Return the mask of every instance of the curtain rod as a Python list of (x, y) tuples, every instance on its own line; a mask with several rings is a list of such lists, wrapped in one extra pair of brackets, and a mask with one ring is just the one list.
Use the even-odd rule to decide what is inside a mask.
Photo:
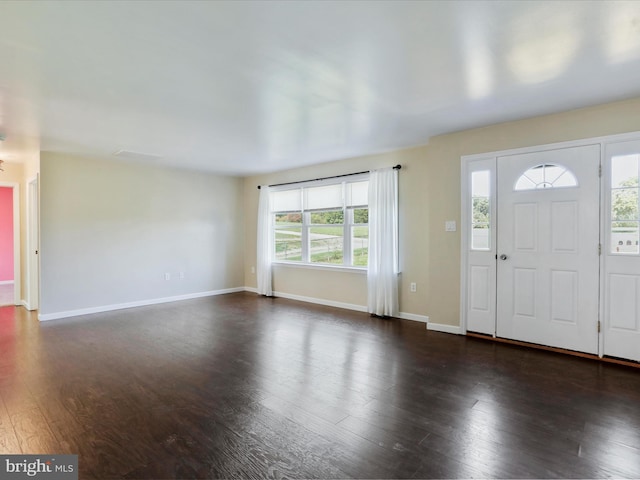
[[(270, 187), (272, 187), (288, 185), (318, 181), (336, 178), (346, 177), (368, 173), (371, 171), (363, 171), (361, 172), (357, 172), (351, 173), (332, 176), (318, 178), (306, 180), (292, 182), (288, 182), (268, 185)], [(399, 170), (403, 167), (399, 164), (393, 167), (394, 170)], [(257, 187), (259, 190), (261, 187), (259, 184)]]

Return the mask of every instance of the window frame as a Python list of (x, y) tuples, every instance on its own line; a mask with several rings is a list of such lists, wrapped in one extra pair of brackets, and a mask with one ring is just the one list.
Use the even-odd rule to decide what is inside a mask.
[[(468, 223), (469, 233), (469, 248), (471, 251), (484, 252), (491, 252), (494, 248), (494, 230), (493, 223), (495, 205), (494, 204), (494, 193), (495, 189), (493, 183), (495, 174), (493, 169), (488, 166), (485, 168), (477, 168), (469, 172), (469, 186), (468, 197), (470, 202)], [(475, 201), (481, 199), (486, 199), (487, 203), (488, 217), (487, 222), (476, 222), (474, 217), (475, 209)], [(487, 182), (486, 187), (487, 191), (487, 195), (474, 195), (474, 174), (486, 174), (487, 178)], [(487, 233), (487, 247), (474, 246), (474, 234), (476, 229), (476, 225), (486, 225)]]
[[(561, 164), (549, 163), (543, 163), (532, 167), (523, 172), (518, 178), (514, 184), (513, 190), (517, 192), (530, 191), (549, 189), (574, 188), (580, 187), (576, 176), (571, 169)], [(547, 181), (545, 169), (550, 168), (560, 168), (564, 170), (551, 181)], [(541, 181), (537, 183), (528, 173), (541, 168), (543, 177)], [(568, 174), (567, 178), (573, 183), (565, 185), (555, 185), (565, 174)], [(524, 179), (528, 180), (533, 186), (519, 186)]]
[[(270, 211), (274, 243), (274, 247), (272, 263), (276, 265), (280, 265), (326, 269), (344, 269), (364, 272), (368, 271), (368, 266), (353, 265), (353, 251), (351, 238), (353, 229), (360, 226), (369, 226), (369, 224), (354, 223), (354, 209), (369, 209), (368, 200), (366, 205), (347, 205), (347, 184), (369, 181), (369, 174), (365, 173), (351, 176), (347, 179), (343, 178), (329, 179), (320, 181), (304, 182), (283, 186), (272, 187), (272, 193), (299, 190), (301, 210), (274, 210)], [(284, 213), (300, 213), (302, 217), (301, 228), (301, 260), (286, 260), (276, 258), (276, 234), (279, 229), (275, 221), (276, 215)], [(342, 254), (343, 260), (341, 264), (311, 262), (310, 229), (319, 226), (334, 226), (342, 228)], [(305, 189), (334, 185), (342, 184), (342, 206), (335, 208), (305, 209)], [(343, 211), (343, 224), (311, 224), (311, 214), (318, 212), (329, 212), (332, 211)]]
[[(640, 247), (638, 247), (638, 241), (640, 225), (640, 186), (613, 186), (613, 177), (614, 159), (622, 157), (637, 156), (636, 179), (640, 180), (640, 152), (633, 150), (617, 149), (613, 146), (610, 146), (611, 151), (607, 153), (606, 158), (607, 170), (606, 187), (606, 205), (607, 215), (606, 234), (608, 242), (607, 249), (607, 254), (616, 257), (640, 257)], [(615, 202), (614, 197), (616, 192), (624, 191), (625, 190), (635, 190), (636, 194), (636, 208), (639, 210), (634, 219), (620, 219), (614, 218), (614, 206)], [(621, 245), (614, 238), (614, 224), (621, 223), (635, 223), (636, 236), (635, 245), (631, 245), (637, 247), (632, 251), (619, 251), (617, 247)], [(630, 245), (627, 242), (624, 246)]]

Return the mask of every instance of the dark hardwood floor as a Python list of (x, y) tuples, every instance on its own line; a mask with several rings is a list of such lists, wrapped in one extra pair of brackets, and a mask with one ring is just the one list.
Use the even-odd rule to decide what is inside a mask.
[(41, 323), (22, 308), (0, 307), (0, 453), (79, 453), (80, 478), (160, 479), (176, 478), (640, 478), (640, 370), (553, 353), (425, 330), (424, 324), (407, 321), (377, 319), (361, 313), (241, 293)]

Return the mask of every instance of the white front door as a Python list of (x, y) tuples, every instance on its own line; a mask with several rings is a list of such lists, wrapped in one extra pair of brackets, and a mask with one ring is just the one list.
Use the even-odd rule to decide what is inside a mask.
[(599, 289), (599, 229), (600, 181), (599, 177), (600, 145), (589, 145), (577, 147), (497, 157), (497, 308), (496, 335), (500, 337), (596, 354), (598, 349)]

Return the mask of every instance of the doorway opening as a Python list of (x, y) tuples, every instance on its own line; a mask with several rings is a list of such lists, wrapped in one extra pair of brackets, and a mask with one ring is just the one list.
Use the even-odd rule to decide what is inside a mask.
[(513, 150), (462, 157), (461, 332), (492, 336), (500, 339), (595, 355), (640, 362), (640, 132)]
[(0, 306), (19, 305), (21, 296), (20, 257), (20, 217), (19, 194), (19, 184), (0, 182)]

